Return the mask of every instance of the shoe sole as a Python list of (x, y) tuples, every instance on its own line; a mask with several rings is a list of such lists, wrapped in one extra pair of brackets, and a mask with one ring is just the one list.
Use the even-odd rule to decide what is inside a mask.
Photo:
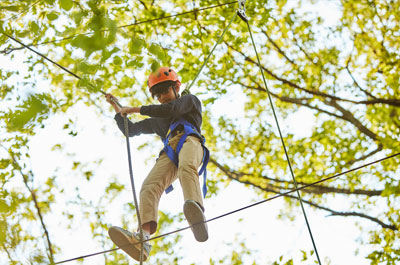
[(204, 242), (207, 241), (208, 237), (208, 231), (204, 216), (201, 210), (194, 201), (186, 201), (184, 205), (184, 214), (188, 222), (192, 227), (191, 228), (193, 233), (196, 240), (200, 242)]
[[(119, 227), (114, 226), (110, 228), (109, 227), (108, 233), (112, 241), (120, 248), (135, 260), (140, 261), (140, 245), (139, 241), (135, 238), (134, 237), (130, 237), (124, 232), (125, 230)], [(143, 253), (143, 261), (146, 261), (148, 256), (144, 250)]]

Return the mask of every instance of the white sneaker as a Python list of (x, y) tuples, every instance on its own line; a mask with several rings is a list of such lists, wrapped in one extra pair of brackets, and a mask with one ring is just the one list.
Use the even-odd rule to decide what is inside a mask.
[(205, 242), (208, 238), (208, 230), (207, 225), (205, 221), (205, 217), (202, 209), (195, 201), (191, 200), (187, 200), (184, 204), (183, 211), (186, 218), (188, 222), (191, 227), (193, 233), (196, 240), (200, 242)]
[[(140, 240), (140, 233), (138, 232), (132, 233), (122, 228), (116, 226), (112, 226), (108, 231), (108, 233), (112, 241), (120, 248), (130, 256), (139, 262), (140, 260), (141, 245)], [(146, 261), (148, 257), (152, 247), (149, 242), (143, 242), (143, 261)], [(147, 237), (143, 240), (147, 240), (149, 238)]]

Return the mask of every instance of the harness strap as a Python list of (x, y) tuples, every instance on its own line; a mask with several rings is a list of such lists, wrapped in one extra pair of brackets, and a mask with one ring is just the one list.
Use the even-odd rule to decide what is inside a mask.
[[(207, 188), (206, 181), (207, 174), (206, 167), (209, 161), (209, 151), (205, 145), (205, 139), (196, 129), (192, 124), (183, 119), (181, 119), (171, 124), (166, 137), (164, 141), (163, 140), (164, 146), (163, 150), (173, 163), (178, 167), (179, 163), (179, 154), (188, 135), (194, 135), (198, 136), (201, 140), (201, 144), (203, 148), (202, 166), (199, 172), (199, 175), (204, 175), (203, 188), (203, 196), (205, 197), (207, 192)], [(171, 134), (180, 124), (184, 127), (184, 132), (177, 145), (175, 152), (172, 147), (168, 144)], [(165, 191), (167, 194), (173, 190), (172, 184)]]

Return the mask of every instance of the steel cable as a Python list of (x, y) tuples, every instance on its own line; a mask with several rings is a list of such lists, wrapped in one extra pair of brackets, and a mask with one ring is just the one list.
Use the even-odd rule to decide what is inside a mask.
[[(208, 223), (216, 220), (253, 207), (273, 200), (304, 189), (333, 179), (338, 177), (358, 170), (371, 165), (376, 164), (381, 162), (395, 157), (400, 155), (400, 152), (392, 155), (374, 161), (348, 170), (317, 181), (279, 194), (272, 197), (248, 205), (226, 213), (212, 218), (205, 221), (204, 223)], [(61, 264), (80, 259), (82, 259), (98, 255), (118, 250), (121, 248), (114, 248), (112, 249), (106, 250), (93, 253), (61, 261), (54, 263), (57, 264)], [(191, 226), (187, 226), (155, 237), (142, 241), (146, 242), (165, 237), (191, 228)], [(132, 245), (135, 245), (143, 242), (138, 242)]]

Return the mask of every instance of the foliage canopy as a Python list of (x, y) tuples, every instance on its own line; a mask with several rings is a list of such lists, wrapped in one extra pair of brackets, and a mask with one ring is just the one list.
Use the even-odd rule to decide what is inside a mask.
[[(17, 1), (3, 0), (0, 7), (0, 29), (23, 41), (81, 77), (79, 81), (55, 66), (15, 44), (4, 35), (0, 35), (0, 50), (12, 60), (18, 52), (24, 54), (29, 73), (23, 74), (2, 64), (0, 69), (1, 85), (0, 98), (13, 106), (0, 112), (1, 131), (0, 246), (11, 264), (18, 264), (21, 251), (28, 263), (52, 263), (56, 254), (60, 252), (47, 229), (46, 222), (64, 191), (58, 184), (60, 177), (55, 174), (44, 180), (35, 175), (30, 165), (29, 141), (53, 117), (67, 113), (77, 102), (93, 107), (101, 115), (108, 112), (99, 101), (99, 90), (110, 92), (132, 105), (151, 104), (143, 77), (160, 65), (170, 65), (177, 69), (183, 83), (190, 83), (235, 11), (236, 3), (222, 5), (223, 1), (171, 1), (33, 0)], [(304, 185), (382, 157), (399, 153), (400, 117), (400, 2), (392, 0), (330, 1), (263, 1), (246, 2), (247, 11), (261, 58), (261, 64), (280, 121), (312, 112), (312, 127), (307, 134), (283, 130), (297, 183)], [(230, 27), (192, 91), (202, 97), (205, 111), (203, 130), (212, 153), (210, 188), (212, 196), (218, 195), (222, 186), (234, 181), (244, 184), (264, 198), (290, 190), (294, 187), (275, 125), (246, 24), (237, 19)], [(359, 227), (368, 239), (361, 242), (359, 247), (368, 246), (372, 249), (367, 258), (373, 264), (394, 264), (400, 261), (399, 233), (400, 221), (399, 156), (308, 188), (302, 192), (304, 202), (317, 210), (327, 212), (331, 215), (370, 221), (373, 225)], [(82, 215), (89, 219), (99, 217), (90, 224), (94, 237), (106, 247), (111, 247), (104, 233), (109, 225), (102, 217), (108, 212), (107, 205), (117, 198), (123, 187), (115, 178), (105, 187), (102, 198), (95, 203), (89, 203), (80, 197), (79, 190), (70, 204), (78, 205)], [(101, 159), (86, 165), (76, 160), (69, 169), (89, 182), (95, 182), (96, 163), (101, 163)], [(236, 100), (238, 108), (234, 115), (219, 114), (215, 110), (221, 99)], [(155, 252), (168, 252), (181, 237), (177, 235), (169, 239), (156, 240)], [(243, 243), (229, 258), (232, 264), (242, 264), (244, 256), (251, 257), (251, 253)], [(285, 195), (287, 208), (282, 210), (283, 216), (291, 217), (299, 202), (295, 196)], [(181, 257), (172, 255), (154, 255), (154, 263), (178, 263)], [(105, 257), (106, 264), (117, 264), (126, 257), (115, 252)], [(160, 221), (169, 224), (183, 217), (162, 213)], [(75, 135), (72, 116), (64, 126), (72, 139)], [(37, 88), (36, 81), (46, 79), (52, 86)], [(338, 210), (335, 198), (345, 198), (347, 203)], [(276, 264), (292, 264), (293, 260), (282, 258)], [(61, 143), (54, 146), (54, 153), (62, 150), (65, 146)], [(69, 220), (75, 218), (71, 212), (65, 211), (63, 216)], [(126, 205), (126, 212), (133, 216), (134, 206)], [(325, 10), (324, 4), (333, 10), (330, 17)], [(39, 229), (26, 231), (26, 223)], [(200, 8), (220, 4), (220, 6), (204, 10)], [(222, 260), (209, 260), (213, 265)], [(304, 251), (305, 259), (313, 259)]]

